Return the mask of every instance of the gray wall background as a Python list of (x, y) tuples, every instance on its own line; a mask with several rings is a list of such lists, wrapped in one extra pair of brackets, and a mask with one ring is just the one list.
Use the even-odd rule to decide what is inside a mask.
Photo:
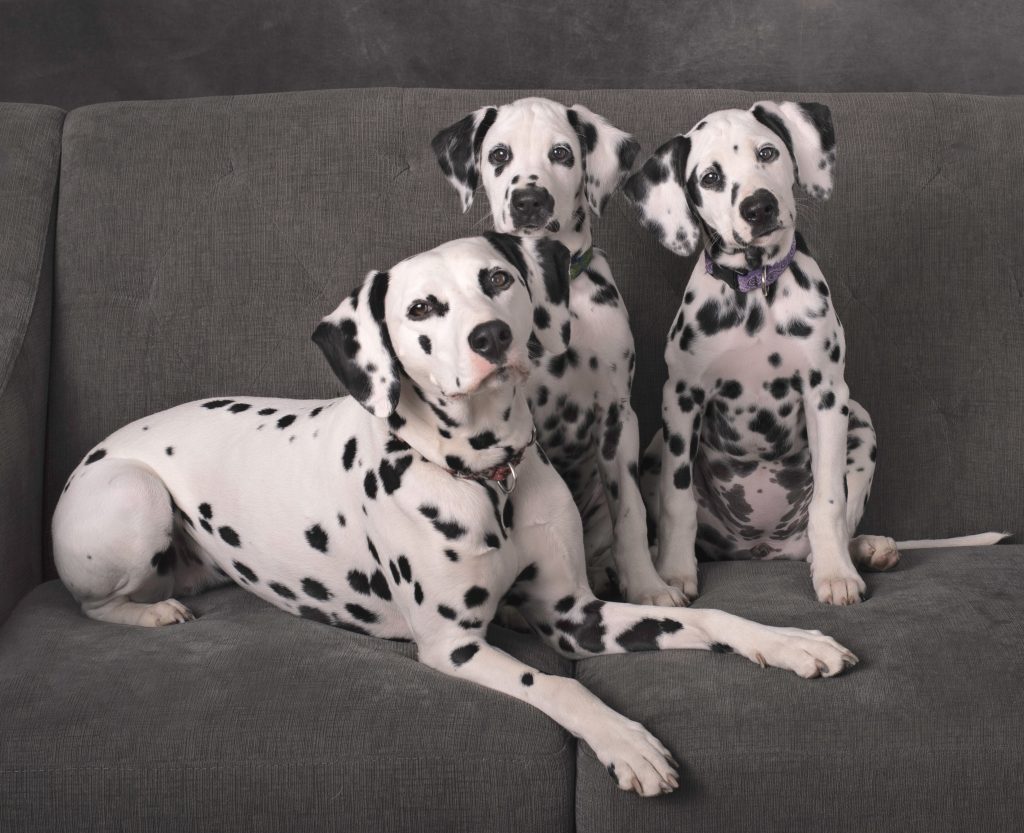
[(1019, 0), (672, 0), (517, 0), (511, 3), (488, 0), (173, 0), (0, 0), (0, 100), (46, 103), (68, 108), (101, 101), (171, 98), (293, 90), (373, 86), (480, 88), (719, 88), (802, 91), (937, 91), (1000, 94), (1024, 94), (1024, 7)]

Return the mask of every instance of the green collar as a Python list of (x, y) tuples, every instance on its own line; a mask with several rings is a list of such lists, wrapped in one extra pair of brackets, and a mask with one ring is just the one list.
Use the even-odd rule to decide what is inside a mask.
[(593, 248), (591, 245), (587, 250), (573, 255), (571, 259), (569, 276), (571, 280), (575, 279), (578, 275), (589, 267), (593, 257)]

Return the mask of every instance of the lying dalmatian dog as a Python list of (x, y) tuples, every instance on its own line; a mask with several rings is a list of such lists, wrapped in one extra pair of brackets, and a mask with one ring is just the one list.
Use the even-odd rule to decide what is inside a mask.
[(670, 250), (685, 257), (703, 243), (705, 252), (695, 265), (669, 336), (665, 354), (668, 372), (662, 403), (663, 430), (644, 455), (643, 495), (658, 538), (652, 547), (660, 574), (692, 600), (699, 589), (695, 548), (708, 558), (808, 559), (817, 599), (839, 605), (858, 603), (866, 587), (856, 568), (885, 570), (898, 563), (899, 548), (996, 543), (1002, 536), (992, 533), (942, 541), (895, 542), (884, 536), (851, 536), (865, 510), (874, 471), (877, 442), (869, 414), (851, 398), (844, 378), (845, 338), (822, 273), (796, 228), (795, 183), (821, 201), (832, 194), (835, 141), (830, 111), (823, 104), (762, 101), (748, 110), (717, 111), (661, 146), (623, 188), (645, 226)]
[(229, 579), (289, 613), (372, 636), (416, 641), (420, 661), (447, 674), (478, 683), (534, 705), (590, 746), (621, 788), (649, 796), (677, 788), (677, 766), (668, 750), (643, 727), (610, 709), (574, 679), (544, 674), (487, 644), (485, 630), (501, 600), (514, 605), (553, 649), (570, 658), (625, 652), (685, 648), (733, 651), (761, 664), (789, 669), (804, 677), (833, 676), (857, 661), (851, 652), (819, 632), (763, 626), (719, 611), (637, 606), (596, 600), (587, 583), (581, 521), (570, 492), (536, 444), (524, 383), (530, 368), (527, 346), (539, 308), (550, 315), (555, 328), (536, 333), (549, 350), (559, 349), (558, 329), (569, 320), (565, 302), (570, 253), (558, 243), (494, 234), (451, 242), (400, 263), (388, 272), (374, 272), (318, 326), (313, 337), (353, 396), (319, 401), (222, 397), (185, 404), (129, 424), (95, 447), (71, 476), (52, 519), (57, 571), (88, 616), (102, 621), (156, 627), (193, 618), (179, 597)]
[[(631, 137), (582, 105), (566, 106), (544, 98), (525, 98), (500, 107), (483, 107), (438, 133), (432, 144), (443, 172), (459, 193), (464, 212), (472, 204), (475, 191), (482, 182), (496, 231), (558, 240), (572, 252), (569, 304), (572, 320), (571, 336), (566, 332), (566, 347), (545, 355), (536, 355), (527, 393), (538, 430), (537, 439), (570, 488), (583, 519), (588, 568), (592, 586), (603, 597), (614, 583), (629, 602), (672, 605), (685, 603), (681, 590), (666, 584), (656, 573), (647, 546), (647, 521), (638, 481), (639, 431), (630, 396), (635, 359), (634, 344), (627, 313), (604, 252), (592, 245), (591, 213), (598, 216), (631, 167), (640, 145)], [(534, 326), (543, 331), (553, 325), (539, 317)]]

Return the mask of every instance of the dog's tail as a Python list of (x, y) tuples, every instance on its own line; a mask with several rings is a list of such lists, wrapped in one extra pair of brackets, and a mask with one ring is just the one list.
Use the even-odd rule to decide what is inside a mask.
[(1012, 533), (998, 532), (987, 532), (978, 534), (940, 539), (926, 539), (897, 542), (897, 548), (901, 551), (907, 550), (946, 547), (991, 546), (1012, 536)]

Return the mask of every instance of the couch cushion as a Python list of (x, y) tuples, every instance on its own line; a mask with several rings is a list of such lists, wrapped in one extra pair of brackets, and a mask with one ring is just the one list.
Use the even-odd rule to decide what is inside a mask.
[[(449, 678), (414, 661), (414, 646), (360, 636), (287, 615), (236, 587), (215, 590), (189, 602), (201, 618), (184, 626), (148, 630), (86, 620), (58, 581), (40, 586), (22, 602), (0, 634), (0, 831), (284, 831), (478, 831), (502, 828), (542, 833), (572, 829), (574, 740), (539, 711), (490, 690)], [(492, 641), (550, 673), (568, 673), (571, 666), (531, 638), (492, 627)]]
[(1024, 546), (999, 546), (986, 549), (911, 551), (893, 573), (868, 575), (869, 600), (857, 606), (837, 609), (814, 602), (806, 564), (771, 562), (703, 565), (701, 607), (717, 607), (770, 624), (822, 629), (856, 652), (862, 661), (853, 671), (835, 679), (807, 681), (780, 670), (763, 670), (741, 658), (690, 651), (591, 659), (577, 664), (577, 676), (591, 690), (659, 736), (683, 764), (680, 790), (672, 795), (649, 801), (621, 795), (587, 747), (579, 746), (577, 825), (590, 833), (601, 831), (757, 831), (1019, 831), (1024, 805), (1020, 781), (1024, 766), (1024, 593)]

